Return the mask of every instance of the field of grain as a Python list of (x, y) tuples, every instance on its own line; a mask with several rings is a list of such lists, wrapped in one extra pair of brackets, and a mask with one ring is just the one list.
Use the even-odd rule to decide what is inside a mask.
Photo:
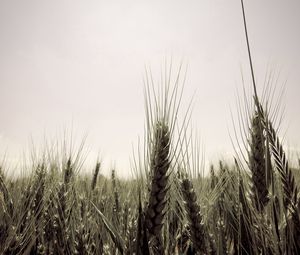
[[(291, 167), (278, 127), (280, 123), (279, 106), (268, 99), (274, 88), (266, 88), (264, 96), (259, 96), (257, 90), (262, 88), (256, 85), (248, 37), (247, 42), (252, 78), (252, 95), (246, 96), (237, 107), (239, 121), (232, 133), (232, 141), (236, 152), (230, 163), (220, 159), (219, 164), (211, 165), (209, 173), (204, 172), (203, 155), (197, 139), (190, 129), (191, 110), (188, 108), (183, 118), (179, 118), (179, 114), (183, 92), (181, 80), (184, 76), (181, 66), (175, 75), (171, 72), (173, 67), (165, 68), (161, 84), (153, 84), (153, 78), (150, 71), (146, 71), (144, 91), (146, 122), (144, 140), (135, 154), (132, 166), (133, 177), (129, 179), (118, 178), (118, 169), (113, 169), (109, 178), (102, 174), (102, 161), (97, 161), (91, 175), (82, 171), (82, 150), (64, 147), (63, 151), (53, 148), (46, 148), (41, 157), (32, 159), (29, 174), (13, 178), (8, 175), (5, 164), (0, 165), (0, 254), (16, 254), (100, 254), (198, 254), (239, 255), (300, 254), (300, 196), (299, 192), (300, 172), (300, 158), (297, 166)], [(245, 31), (247, 36), (247, 27), (244, 19)]]
[[(6, 169), (1, 166), (0, 177), (1, 204), (0, 231), (0, 246), (1, 254), (254, 254), (300, 254), (300, 202), (298, 188), (300, 165), (297, 170), (290, 168), (287, 157), (272, 118), (267, 107), (257, 95), (255, 82), (253, 95), (249, 100), (247, 117), (240, 128), (248, 132), (237, 148), (237, 154), (234, 158), (234, 165), (222, 161), (216, 166), (211, 166), (209, 175), (203, 175), (201, 154), (195, 137), (188, 132), (189, 111), (180, 125), (177, 116), (182, 93), (178, 79), (172, 84), (168, 76), (162, 87), (157, 91), (151, 81), (151, 75), (146, 77), (145, 92), (146, 114), (147, 119), (144, 149), (140, 149), (135, 158), (133, 166), (134, 178), (129, 180), (119, 179), (115, 170), (111, 171), (111, 178), (104, 177), (101, 173), (101, 162), (96, 163), (92, 175), (80, 173), (81, 161), (81, 151), (70, 153), (66, 148), (64, 152), (49, 150), (31, 164), (31, 173), (27, 176), (12, 179), (6, 176)], [(238, 150), (244, 145), (246, 150)]]

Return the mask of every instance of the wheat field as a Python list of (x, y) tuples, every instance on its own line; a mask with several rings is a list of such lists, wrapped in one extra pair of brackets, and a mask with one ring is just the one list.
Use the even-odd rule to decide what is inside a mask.
[(146, 75), (145, 97), (147, 126), (146, 130), (144, 150), (140, 150), (134, 161), (134, 178), (126, 180), (119, 179), (116, 170), (112, 170), (110, 179), (101, 174), (101, 162), (96, 162), (92, 175), (80, 173), (81, 162), (80, 158), (81, 150), (72, 153), (65, 149), (62, 153), (49, 148), (42, 157), (34, 160), (29, 175), (13, 179), (5, 175), (6, 169), (1, 165), (0, 178), (1, 201), (0, 234), (0, 246), (1, 254), (254, 254), (300, 254), (300, 202), (298, 188), (300, 167), (291, 168), (279, 136), (268, 108), (257, 95), (255, 84), (254, 94), (250, 97), (249, 112), (244, 116), (245, 144), (244, 152), (238, 149), (232, 165), (221, 160), (218, 165), (211, 165), (209, 175), (202, 172), (201, 154), (195, 137), (188, 132), (189, 113), (186, 114), (182, 124), (178, 124), (177, 114), (182, 94), (178, 79), (172, 84), (169, 78), (158, 93), (151, 85), (150, 78)]
[(138, 254), (224, 254), (233, 255), (284, 254), (289, 255), (300, 254), (300, 197), (299, 193), (300, 171), (300, 158), (297, 166), (291, 165), (282, 140), (278, 120), (278, 105), (266, 100), (268, 95), (259, 96), (257, 91), (259, 87), (255, 81), (245, 19), (244, 21), (252, 78), (252, 94), (243, 99), (243, 104), (237, 106), (240, 120), (232, 132), (232, 138), (236, 153), (230, 162), (221, 160), (205, 172), (202, 154), (197, 137), (190, 130), (191, 111), (189, 106), (183, 118), (178, 117), (183, 93), (181, 65), (175, 75), (167, 68), (162, 84), (157, 86), (152, 83), (151, 71), (145, 74), (145, 115), (146, 119), (144, 140), (135, 155), (132, 166), (132, 179), (122, 179), (118, 177), (118, 169), (112, 169), (110, 178), (102, 174), (102, 161), (97, 161), (91, 175), (82, 171), (82, 147), (76, 151), (65, 147), (62, 151), (55, 148), (46, 148), (41, 157), (33, 159), (29, 174), (12, 179), (8, 174), (5, 164), (0, 165), (0, 254), (8, 254)]

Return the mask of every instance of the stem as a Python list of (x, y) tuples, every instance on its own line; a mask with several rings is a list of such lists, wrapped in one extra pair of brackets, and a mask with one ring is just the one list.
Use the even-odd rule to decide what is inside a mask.
[(245, 33), (247, 45), (248, 54), (250, 66), (252, 79), (253, 86), (255, 99), (256, 100), (258, 101), (258, 97), (257, 93), (255, 80), (254, 73), (254, 69), (253, 67), (251, 53), (250, 48), (248, 35), (247, 28), (245, 13), (243, 0), (241, 0), (242, 12), (243, 16), (243, 20)]

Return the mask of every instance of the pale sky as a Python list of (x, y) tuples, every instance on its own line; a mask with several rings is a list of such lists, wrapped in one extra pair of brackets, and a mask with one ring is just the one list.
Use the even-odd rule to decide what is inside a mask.
[[(44, 135), (51, 138), (62, 134), (64, 129), (72, 126), (78, 140), (82, 139), (84, 133), (88, 133), (86, 146), (90, 151), (88, 159), (94, 163), (99, 152), (105, 166), (102, 172), (109, 172), (111, 166), (115, 165), (120, 175), (125, 176), (129, 169), (129, 159), (132, 155), (132, 145), (137, 145), (138, 137), (142, 137), (144, 124), (143, 78), (145, 65), (151, 66), (157, 78), (165, 57), (173, 56), (174, 66), (178, 66), (182, 58), (188, 66), (187, 79), (184, 94), (185, 101), (188, 102), (196, 90), (192, 120), (206, 148), (207, 161), (225, 157), (233, 151), (228, 132), (231, 122), (230, 109), (235, 107), (236, 91), (242, 87), (241, 74), (242, 68), (246, 82), (250, 81), (240, 3), (240, 0), (189, 0), (185, 1), (173, 0), (164, 1), (126, 0), (93, 1), (57, 0), (46, 1), (36, 0), (0, 0), (0, 158), (6, 153), (7, 161), (17, 162), (28, 145), (31, 135), (36, 144), (42, 143)], [(300, 103), (300, 28), (300, 2), (296, 0), (246, 0), (245, 4), (250, 40), (258, 83), (258, 87), (262, 89), (262, 82), (268, 67), (276, 67), (275, 71), (280, 73), (279, 84), (287, 80), (284, 102), (286, 106), (285, 126), (287, 144), (292, 148), (300, 148), (300, 119), (299, 115)]]

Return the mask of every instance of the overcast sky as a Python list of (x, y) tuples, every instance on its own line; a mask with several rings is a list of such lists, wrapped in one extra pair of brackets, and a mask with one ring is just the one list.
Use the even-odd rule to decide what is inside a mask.
[[(136, 145), (139, 137), (143, 137), (144, 116), (143, 85), (144, 65), (150, 65), (158, 77), (164, 58), (173, 56), (174, 67), (183, 59), (188, 66), (187, 81), (185, 87), (184, 97), (187, 102), (196, 90), (192, 120), (205, 145), (208, 162), (225, 156), (233, 151), (228, 132), (231, 122), (230, 109), (235, 107), (236, 91), (241, 88), (241, 69), (247, 83), (250, 82), (240, 4), (240, 0), (190, 0), (186, 1), (172, 0), (165, 1), (125, 0), (94, 1), (57, 0), (45, 1), (0, 0), (0, 158), (7, 152), (7, 161), (17, 162), (23, 150), (27, 148), (31, 135), (37, 144), (41, 143), (43, 136), (54, 137), (63, 133), (64, 128), (73, 129), (79, 140), (88, 132), (86, 147), (90, 150), (89, 160), (95, 161), (99, 151), (107, 172), (114, 164), (122, 176), (129, 171), (129, 159), (132, 154), (132, 145)], [(262, 88), (263, 78), (269, 68), (280, 74), (279, 85), (287, 80), (284, 102), (286, 106), (285, 123), (287, 144), (292, 148), (300, 148), (300, 119), (299, 115), (300, 103), (300, 28), (300, 2), (296, 0), (250, 0), (245, 2), (250, 37), (258, 86)]]

